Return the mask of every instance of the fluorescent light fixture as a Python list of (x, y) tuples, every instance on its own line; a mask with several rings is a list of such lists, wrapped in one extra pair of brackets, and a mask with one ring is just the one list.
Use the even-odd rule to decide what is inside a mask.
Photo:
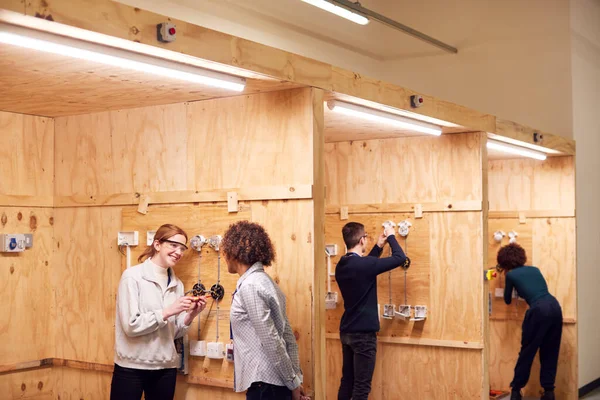
[(181, 80), (238, 92), (244, 91), (245, 86), (245, 79), (193, 66), (129, 51), (43, 32), (6, 24), (0, 23), (0, 43), (21, 47), (98, 63), (174, 79)]
[(336, 5), (332, 1), (324, 0), (301, 0), (304, 2), (312, 5), (324, 10), (332, 13), (356, 23), (361, 25), (365, 25), (369, 23), (369, 19), (362, 15), (358, 13)]
[(439, 126), (415, 120), (398, 115), (358, 105), (337, 100), (332, 100), (327, 102), (328, 108), (337, 113), (349, 116), (357, 117), (375, 122), (391, 125), (395, 126), (399, 128), (414, 131), (431, 135), (438, 136), (442, 134), (442, 130)]
[(529, 149), (511, 144), (488, 139), (487, 144), (487, 148), (490, 149), (510, 154), (517, 155), (543, 161), (547, 159), (547, 155), (541, 152)]
[(521, 141), (507, 137), (494, 134), (488, 133), (488, 137), (497, 141), (504, 142), (518, 146), (535, 150), (548, 154), (561, 154), (561, 152), (556, 150), (537, 145)]

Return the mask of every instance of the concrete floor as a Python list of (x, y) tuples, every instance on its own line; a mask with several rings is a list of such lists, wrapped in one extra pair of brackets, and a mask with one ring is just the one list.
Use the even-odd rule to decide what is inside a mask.
[(582, 397), (582, 399), (587, 400), (600, 400), (600, 388), (599, 388), (594, 391), (590, 393), (584, 397)]

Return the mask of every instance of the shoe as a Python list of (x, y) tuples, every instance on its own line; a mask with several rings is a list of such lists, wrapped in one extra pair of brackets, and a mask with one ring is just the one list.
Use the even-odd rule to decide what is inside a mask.
[(554, 391), (545, 391), (540, 400), (555, 400), (555, 396)]
[(511, 393), (511, 395), (510, 400), (522, 400), (522, 396), (520, 392), (520, 390), (516, 391), (513, 390)]

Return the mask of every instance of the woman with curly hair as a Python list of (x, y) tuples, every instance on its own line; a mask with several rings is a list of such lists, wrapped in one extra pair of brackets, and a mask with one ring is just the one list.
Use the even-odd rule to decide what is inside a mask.
[(541, 386), (545, 389), (541, 400), (554, 400), (555, 381), (561, 340), (563, 319), (561, 307), (556, 298), (549, 293), (546, 281), (538, 268), (531, 266), (524, 266), (527, 261), (526, 251), (519, 245), (515, 243), (502, 247), (499, 251), (497, 257), (497, 269), (505, 272), (506, 278), (504, 297), (505, 303), (510, 305), (514, 288), (520, 297), (525, 299), (530, 308), (526, 312), (523, 323), (522, 332), (521, 348), (515, 369), (514, 378), (511, 384), (512, 389), (511, 400), (522, 400), (521, 389), (528, 383), (531, 367), (536, 354), (539, 348), (541, 365), (540, 380)]
[(221, 245), (224, 258), (230, 273), (240, 275), (233, 297), (230, 314), (231, 330), (231, 337), (234, 341), (234, 388), (237, 393), (247, 390), (246, 400), (299, 400), (308, 399), (304, 394), (302, 383), (303, 378), (299, 363), (298, 346), (286, 314), (286, 298), (278, 286), (265, 271), (263, 267), (271, 265), (275, 257), (273, 245), (265, 229), (258, 224), (245, 221), (240, 221), (230, 226), (224, 235)]

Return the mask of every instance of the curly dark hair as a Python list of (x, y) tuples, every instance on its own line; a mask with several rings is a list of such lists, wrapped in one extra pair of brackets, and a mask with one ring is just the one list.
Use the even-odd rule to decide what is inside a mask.
[(242, 264), (251, 266), (258, 261), (267, 266), (271, 265), (275, 259), (275, 251), (270, 238), (266, 231), (261, 225), (247, 221), (239, 221), (229, 226), (223, 237), (221, 244), (223, 253), (227, 259), (236, 261)]
[(498, 252), (497, 259), (498, 267), (499, 269), (507, 272), (515, 268), (525, 265), (527, 260), (527, 256), (525, 251), (520, 245), (515, 243), (512, 243), (501, 248)]

